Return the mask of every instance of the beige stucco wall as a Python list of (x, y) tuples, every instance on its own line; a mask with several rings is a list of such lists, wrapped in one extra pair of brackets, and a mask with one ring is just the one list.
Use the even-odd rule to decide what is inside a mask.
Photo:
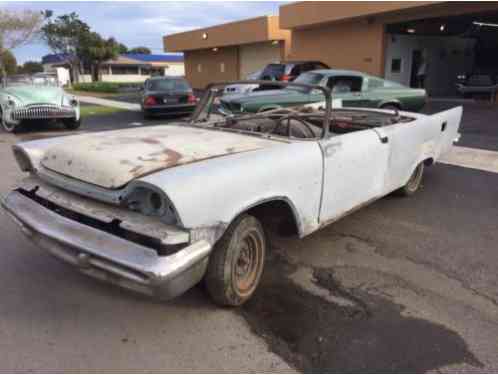
[(294, 60), (320, 60), (333, 68), (358, 70), (376, 75), (382, 75), (384, 68), (384, 25), (376, 23), (370, 24), (366, 21), (361, 22), (352, 22), (328, 25), (311, 29), (294, 30), (292, 37), (292, 46), (289, 59)]
[[(211, 49), (198, 50), (192, 51), (186, 51), (184, 56), (185, 60), (185, 70), (186, 76), (192, 87), (199, 89), (203, 88), (208, 84), (214, 82), (230, 81), (238, 79), (239, 68), (238, 61), (238, 47), (221, 47), (216, 52)], [(224, 73), (222, 70), (223, 63)]]

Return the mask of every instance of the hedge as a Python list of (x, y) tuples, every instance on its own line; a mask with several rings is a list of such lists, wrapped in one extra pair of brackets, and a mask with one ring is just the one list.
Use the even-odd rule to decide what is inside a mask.
[(119, 92), (122, 88), (132, 88), (139, 87), (143, 85), (143, 83), (119, 82), (90, 82), (88, 83), (79, 83), (73, 84), (73, 90), (78, 91), (83, 91), (103, 93), (115, 93)]

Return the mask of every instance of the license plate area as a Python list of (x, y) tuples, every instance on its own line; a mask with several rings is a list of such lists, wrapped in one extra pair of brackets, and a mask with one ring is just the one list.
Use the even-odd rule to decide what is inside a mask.
[(178, 98), (163, 98), (163, 103), (166, 104), (174, 104), (178, 103)]

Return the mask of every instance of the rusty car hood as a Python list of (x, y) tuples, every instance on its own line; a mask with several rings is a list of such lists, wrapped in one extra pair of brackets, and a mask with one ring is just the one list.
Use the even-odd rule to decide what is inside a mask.
[(271, 146), (281, 142), (251, 136), (224, 131), (219, 131), (183, 125), (163, 125), (165, 126), (148, 127), (89, 134), (73, 137), (67, 141), (63, 141), (49, 148), (43, 156), (41, 163), (45, 168), (76, 179), (106, 188), (113, 189), (122, 187), (132, 180), (151, 173), (165, 169), (210, 158), (259, 149)]

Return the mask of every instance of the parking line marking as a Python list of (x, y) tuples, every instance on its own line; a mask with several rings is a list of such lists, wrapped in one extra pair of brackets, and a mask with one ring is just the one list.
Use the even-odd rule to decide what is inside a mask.
[(476, 169), (494, 173), (498, 173), (498, 152), (480, 149), (457, 146), (453, 146), (449, 152), (441, 157), (438, 162), (462, 167)]

